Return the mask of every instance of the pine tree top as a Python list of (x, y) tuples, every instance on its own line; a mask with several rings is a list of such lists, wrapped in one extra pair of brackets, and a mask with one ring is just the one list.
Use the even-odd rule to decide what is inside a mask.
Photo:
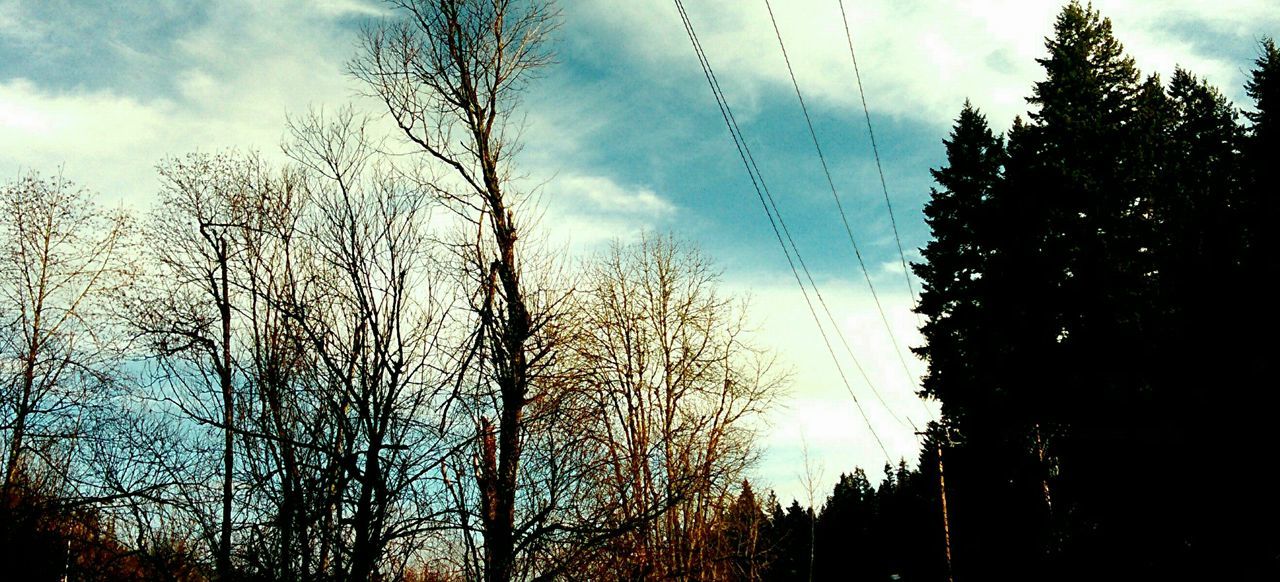
[(1070, 123), (1096, 123), (1109, 112), (1121, 110), (1136, 90), (1140, 76), (1133, 59), (1126, 55), (1122, 45), (1114, 36), (1110, 19), (1104, 18), (1090, 4), (1082, 6), (1077, 0), (1065, 6), (1056, 20), (1053, 37), (1045, 39), (1049, 55), (1036, 61), (1046, 70), (1047, 78), (1036, 84), (1029, 102), (1040, 106), (1040, 111), (1029, 114), (1032, 120), (1041, 124)]
[(1247, 95), (1254, 100), (1254, 111), (1246, 112), (1246, 116), (1254, 125), (1255, 134), (1262, 133), (1275, 134), (1274, 121), (1266, 123), (1268, 116), (1274, 120), (1278, 108), (1280, 108), (1280, 49), (1272, 38), (1264, 38), (1260, 44), (1261, 53), (1255, 61), (1255, 65), (1245, 86)]

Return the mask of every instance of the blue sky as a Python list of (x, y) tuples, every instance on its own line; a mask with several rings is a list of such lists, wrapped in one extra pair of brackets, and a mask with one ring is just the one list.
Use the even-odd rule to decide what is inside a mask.
[[(565, 0), (557, 43), (558, 61), (530, 86), (523, 108), (525, 146), (518, 165), (530, 185), (541, 184), (542, 226), (551, 242), (583, 255), (613, 237), (631, 238), (644, 228), (668, 231), (699, 245), (723, 267), (725, 287), (750, 296), (760, 343), (774, 347), (794, 372), (793, 389), (762, 431), (763, 457), (754, 477), (786, 498), (801, 496), (801, 441), (822, 473), (820, 498), (838, 474), (861, 464), (876, 474), (883, 459), (828, 359), (727, 134), (671, 1)], [(0, 0), (0, 174), (14, 178), (24, 169), (58, 172), (120, 203), (145, 209), (157, 189), (153, 167), (163, 156), (233, 147), (277, 155), (286, 114), (346, 104), (377, 111), (343, 72), (361, 25), (386, 13), (375, 0), (75, 1)], [(979, 0), (845, 1), (898, 222), (910, 261), (929, 236), (920, 212), (932, 184), (927, 170), (942, 163), (942, 142), (965, 97), (984, 110), (997, 129), (1004, 129), (1025, 104), (1059, 2)], [(861, 278), (804, 124), (762, 0), (690, 0), (687, 8), (767, 180), (859, 359), (895, 412), (921, 422), (930, 414), (912, 397), (912, 381), (903, 372)], [(919, 342), (866, 134), (836, 0), (776, 0), (773, 7), (842, 200), (898, 339), (906, 345)], [(1096, 1), (1141, 69), (1168, 77), (1176, 63), (1193, 70), (1243, 105), (1242, 83), (1263, 35), (1280, 35), (1280, 5), (1273, 0)], [(850, 377), (892, 455), (914, 459), (915, 439), (880, 407), (864, 381)]]

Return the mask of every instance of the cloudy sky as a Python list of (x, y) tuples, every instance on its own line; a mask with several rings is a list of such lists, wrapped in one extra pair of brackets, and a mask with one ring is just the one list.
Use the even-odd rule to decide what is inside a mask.
[[(672, 3), (666, 0), (563, 0), (557, 64), (543, 72), (526, 96), (521, 171), (543, 187), (544, 227), (553, 243), (584, 255), (613, 237), (631, 238), (643, 229), (667, 231), (700, 246), (721, 265), (726, 288), (750, 296), (759, 342), (774, 347), (794, 372), (792, 389), (763, 432), (764, 455), (754, 478), (784, 498), (803, 497), (801, 443), (807, 443), (822, 497), (838, 474), (861, 464), (875, 477), (884, 458), (835, 371), (744, 173)], [(375, 111), (344, 71), (362, 25), (390, 14), (377, 0), (0, 0), (0, 176), (9, 181), (24, 171), (58, 172), (100, 193), (104, 202), (146, 208), (156, 192), (155, 163), (166, 155), (240, 147), (277, 157), (286, 115), (347, 104)], [(965, 98), (971, 99), (1000, 131), (1027, 108), (1024, 98), (1041, 74), (1036, 62), (1061, 3), (1026, 0), (845, 0), (903, 246), (912, 261), (929, 236), (920, 212), (931, 186), (928, 169), (942, 163), (942, 140)], [(915, 379), (905, 373), (859, 271), (801, 115), (763, 0), (687, 0), (687, 9), (758, 163), (855, 354), (889, 407), (882, 406), (846, 357), (841, 363), (892, 457), (915, 458), (916, 439), (894, 415), (922, 425), (937, 410), (913, 397)], [(919, 339), (867, 136), (837, 0), (774, 0), (775, 14), (848, 217), (900, 345), (916, 345)], [(1143, 71), (1168, 75), (1179, 64), (1208, 79), (1237, 103), (1246, 104), (1241, 88), (1262, 36), (1280, 34), (1280, 4), (1273, 0), (1120, 0), (1095, 2)], [(911, 360), (913, 376), (924, 367)]]

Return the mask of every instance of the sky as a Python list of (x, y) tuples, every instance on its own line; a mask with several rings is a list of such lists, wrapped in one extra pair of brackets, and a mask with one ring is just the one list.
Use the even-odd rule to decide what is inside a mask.
[[(516, 165), (537, 196), (547, 243), (584, 258), (614, 239), (631, 240), (644, 230), (668, 233), (699, 247), (719, 265), (725, 290), (749, 297), (755, 343), (775, 350), (793, 377), (788, 392), (761, 425), (761, 458), (751, 475), (758, 488), (773, 488), (781, 500), (806, 499), (804, 450), (820, 504), (838, 475), (860, 465), (876, 481), (885, 459), (829, 357), (747, 178), (671, 1), (562, 0), (555, 61), (528, 88), (520, 109), (524, 144)], [(162, 158), (195, 151), (254, 150), (277, 160), (287, 116), (350, 105), (374, 114), (380, 111), (345, 72), (363, 26), (395, 15), (377, 0), (79, 0), (0, 0), (0, 176), (7, 182), (30, 170), (58, 173), (97, 192), (104, 203), (146, 209), (159, 189), (154, 166)], [(943, 138), (967, 97), (1000, 132), (1022, 115), (1061, 2), (1026, 0), (845, 0), (845, 7), (902, 244), (912, 262), (930, 236), (921, 211), (933, 186), (928, 170), (944, 164)], [(764, 0), (687, 0), (686, 8), (756, 159), (834, 316), (872, 383), (857, 375), (842, 347), (840, 363), (890, 457), (914, 463), (918, 445), (910, 425), (923, 426), (938, 410), (913, 396), (924, 364), (911, 358), (905, 371), (853, 255), (791, 84)], [(865, 126), (838, 0), (773, 0), (774, 13), (836, 188), (897, 343), (904, 349), (921, 341)], [(1262, 36), (1280, 36), (1280, 4), (1274, 0), (1100, 0), (1095, 3), (1142, 71), (1168, 78), (1181, 65), (1217, 86), (1236, 104), (1248, 105), (1242, 87)]]

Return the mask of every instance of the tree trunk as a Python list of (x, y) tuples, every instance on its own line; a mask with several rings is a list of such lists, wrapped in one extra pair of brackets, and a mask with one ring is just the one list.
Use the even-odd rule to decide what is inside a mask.
[(46, 236), (46, 244), (43, 254), (45, 258), (42, 262), (38, 290), (32, 316), (31, 338), (28, 352), (23, 365), (22, 391), (19, 403), (15, 410), (15, 418), (5, 471), (3, 490), (6, 499), (17, 476), (21, 461), (21, 455), (24, 444), (27, 420), (32, 408), (32, 396), (35, 389), (35, 365), (40, 354), (41, 342), (40, 337), (47, 276), (47, 258), (49, 254)]
[(17, 477), (20, 464), (21, 452), (24, 446), (24, 440), (26, 429), (26, 422), (30, 412), (30, 402), (34, 386), (34, 368), (37, 355), (36, 339), (34, 336), (31, 349), (23, 365), (23, 380), (21, 397), (15, 411), (15, 420), (7, 458), (3, 488), (6, 499)]
[(229, 297), (228, 269), (228, 251), (225, 235), (218, 239), (218, 257), (221, 291), (219, 301), (220, 316), (222, 329), (221, 363), (218, 369), (223, 403), (223, 425), (224, 440), (221, 526), (217, 559), (217, 572), (220, 580), (228, 580), (232, 579), (231, 562), (232, 492), (234, 463), (233, 454), (233, 423), (234, 419), (232, 381), (231, 340), (231, 309)]
[[(492, 228), (499, 253), (494, 268), (505, 299), (506, 315), (504, 336), (500, 338), (500, 367), (506, 370), (498, 379), (502, 409), (500, 413), (497, 439), (496, 480), (489, 484), (486, 512), (486, 580), (490, 582), (507, 582), (513, 576), (515, 552), (514, 525), (521, 428), (528, 387), (528, 364), (524, 348), (531, 334), (531, 324), (520, 286), (515, 247), (517, 236), (512, 214), (505, 204), (495, 160), (490, 155), (489, 136), (486, 131), (477, 130), (476, 135), (486, 188)], [(492, 463), (491, 451), (486, 451), (486, 462)], [(490, 278), (490, 288), (496, 283)], [(490, 296), (497, 289), (489, 289)], [(484, 444), (491, 448), (490, 440)]]
[(351, 568), (349, 579), (353, 581), (369, 580), (373, 572), (378, 553), (377, 542), (377, 534), (374, 530), (374, 489), (381, 477), (379, 458), (380, 448), (376, 443), (371, 443), (366, 452), (366, 463), (355, 514), (353, 519), (354, 533)]

